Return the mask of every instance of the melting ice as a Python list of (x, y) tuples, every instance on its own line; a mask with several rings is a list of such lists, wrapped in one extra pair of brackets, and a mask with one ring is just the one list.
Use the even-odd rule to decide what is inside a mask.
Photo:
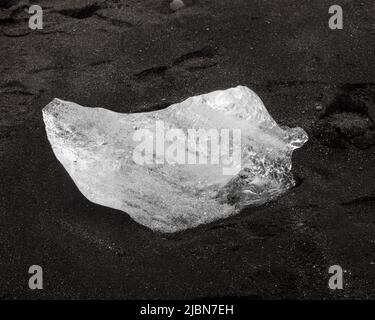
[(280, 195), (294, 185), (291, 157), (293, 150), (302, 146), (309, 138), (302, 128), (279, 127), (270, 115), (259, 97), (247, 87), (238, 87), (196, 96), (162, 110), (150, 112), (121, 114), (106, 109), (85, 107), (55, 98), (42, 111), (48, 138), (55, 154), (84, 196), (92, 202), (126, 212), (138, 223), (160, 232), (176, 232), (227, 217), (240, 211), (244, 206), (261, 205)]

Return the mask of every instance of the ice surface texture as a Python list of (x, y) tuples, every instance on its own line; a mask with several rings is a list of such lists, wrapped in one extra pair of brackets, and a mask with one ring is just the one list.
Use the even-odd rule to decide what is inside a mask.
[[(139, 223), (156, 231), (165, 232), (175, 232), (190, 228), (235, 214), (246, 206), (263, 204), (281, 194), (294, 185), (294, 181), (291, 171), (292, 165), (291, 158), (293, 150), (302, 146), (308, 139), (306, 132), (300, 128), (279, 127), (267, 111), (261, 100), (253, 91), (246, 87), (240, 86), (226, 90), (213, 92), (189, 98), (183, 102), (158, 111), (139, 113), (120, 114), (105, 109), (84, 107), (74, 103), (55, 99), (42, 110), (47, 134), (55, 155), (62, 164), (84, 196), (94, 203), (124, 211)], [(221, 133), (229, 130), (229, 151), (234, 155), (235, 150), (240, 150), (240, 162), (236, 162), (234, 156), (218, 163), (210, 158), (206, 164), (197, 160), (198, 164), (165, 161), (154, 153), (144, 164), (135, 161), (134, 154), (144, 140), (134, 138), (139, 130), (148, 129), (151, 135), (154, 131), (153, 147), (156, 143), (156, 127), (162, 123), (166, 132), (171, 129), (177, 129), (188, 135), (189, 130), (215, 130)], [(164, 152), (170, 146), (183, 145), (186, 152), (184, 160), (191, 156), (213, 153), (213, 140), (206, 143), (206, 150), (199, 142), (204, 138), (197, 138), (197, 149), (189, 148), (184, 136), (177, 134), (174, 139), (168, 141), (164, 138)], [(236, 170), (224, 173), (229, 167), (230, 159)], [(240, 141), (234, 139), (235, 131), (240, 132)], [(226, 140), (220, 135), (220, 143)]]

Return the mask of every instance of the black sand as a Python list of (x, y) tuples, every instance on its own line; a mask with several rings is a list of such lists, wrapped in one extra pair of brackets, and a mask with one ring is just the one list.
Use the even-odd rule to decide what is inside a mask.
[[(251, 0), (190, 1), (191, 6), (174, 14), (168, 10), (168, 1), (91, 1), (87, 6), (71, 1), (38, 1), (44, 9), (44, 30), (31, 31), (27, 26), (28, 15), (18, 1), (0, 1), (0, 200), (0, 299), (76, 298), (167, 299), (226, 297), (271, 299), (288, 298), (375, 298), (375, 157), (371, 124), (367, 127), (359, 124), (359, 134), (354, 132), (352, 116), (355, 112), (367, 121), (375, 112), (375, 105), (371, 101), (375, 80), (375, 8), (372, 0), (354, 1), (335, 1), (344, 8), (344, 30), (332, 31), (328, 27), (330, 1), (296, 1)], [(287, 125), (303, 127), (310, 135), (309, 143), (294, 153), (293, 163), (298, 185), (284, 196), (265, 206), (245, 210), (237, 216), (181, 233), (170, 235), (157, 234), (135, 223), (125, 213), (92, 204), (84, 198), (53, 154), (45, 134), (41, 109), (55, 97), (76, 102), (84, 106), (103, 107), (120, 112), (155, 110), (194, 95), (238, 85), (246, 85), (258, 93), (277, 122)], [(45, 290), (33, 291), (28, 289), (28, 267), (34, 264), (42, 265), (44, 272)], [(328, 267), (336, 263), (344, 268), (344, 291), (328, 290)], [(337, 94), (355, 95), (360, 90), (360, 98), (346, 98), (349, 109), (331, 106)], [(334, 124), (325, 108), (345, 119), (346, 124)], [(365, 108), (357, 101), (365, 95)]]

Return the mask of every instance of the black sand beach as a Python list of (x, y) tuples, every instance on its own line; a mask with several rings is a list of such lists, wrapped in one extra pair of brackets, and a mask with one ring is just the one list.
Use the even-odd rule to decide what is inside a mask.
[[(0, 7), (0, 299), (183, 299), (225, 297), (251, 299), (320, 299), (375, 298), (375, 96), (375, 7), (372, 0), (354, 1), (335, 1), (344, 9), (344, 30), (331, 30), (328, 26), (330, 1), (210, 0), (188, 1), (185, 9), (173, 13), (168, 7), (169, 1), (156, 0), (60, 1), (39, 1), (44, 10), (44, 29), (32, 31), (28, 27), (28, 1), (1, 1)], [(156, 233), (136, 223), (122, 212), (90, 203), (79, 191), (53, 153), (45, 133), (41, 109), (55, 97), (93, 107), (102, 107), (119, 112), (158, 110), (191, 96), (239, 85), (248, 86), (260, 96), (272, 116), (279, 124), (304, 127), (310, 137), (306, 145), (293, 154), (293, 172), (298, 182), (287, 194), (264, 206), (243, 210), (239, 215), (183, 232), (168, 235)], [(333, 291), (328, 288), (328, 267), (339, 264), (344, 270), (345, 289)], [(42, 266), (44, 271), (44, 291), (28, 289), (28, 267), (34, 264)]]

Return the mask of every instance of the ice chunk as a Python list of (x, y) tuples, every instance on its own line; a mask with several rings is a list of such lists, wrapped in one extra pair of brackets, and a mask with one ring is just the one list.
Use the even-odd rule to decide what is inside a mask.
[(308, 139), (306, 132), (300, 128), (279, 127), (267, 111), (260, 98), (250, 88), (240, 86), (193, 97), (162, 110), (151, 112), (122, 114), (99, 108), (84, 107), (71, 102), (55, 99), (42, 110), (47, 134), (55, 154), (85, 197), (95, 203), (124, 211), (139, 223), (157, 231), (174, 232), (190, 228), (235, 214), (245, 206), (262, 204), (281, 194), (294, 185), (291, 157), (293, 150), (302, 146)]

